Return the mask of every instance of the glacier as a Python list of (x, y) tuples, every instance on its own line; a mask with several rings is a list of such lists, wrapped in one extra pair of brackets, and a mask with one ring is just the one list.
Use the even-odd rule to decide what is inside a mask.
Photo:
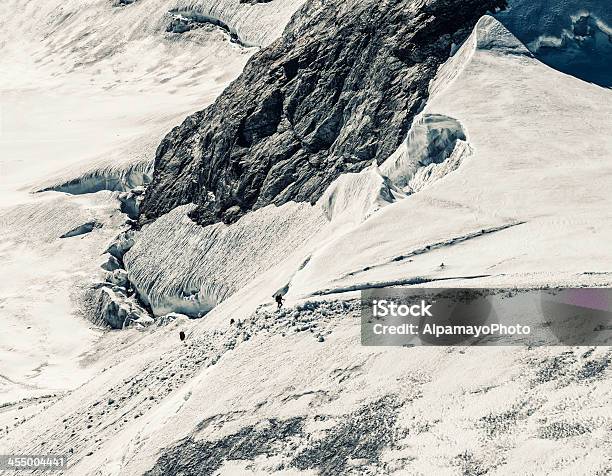
[[(0, 85), (2, 97), (0, 255), (4, 275), (0, 288), (0, 313), (2, 317), (0, 441), (6, 452), (69, 453), (69, 474), (270, 474), (411, 473), (434, 474), (551, 474), (605, 474), (612, 465), (609, 434), (610, 349), (606, 347), (424, 348), (370, 348), (359, 346), (359, 290), (394, 284), (472, 287), (611, 286), (612, 273), (607, 245), (612, 237), (609, 188), (612, 183), (611, 90), (601, 81), (541, 55), (542, 38), (563, 38), (568, 19), (587, 10), (604, 31), (610, 21), (602, 1), (510, 2), (510, 9), (483, 17), (429, 84), (429, 96), (398, 149), (386, 160), (336, 178), (317, 201), (264, 206), (231, 223), (200, 226), (189, 217), (194, 204), (180, 205), (153, 221), (137, 222), (139, 198), (151, 175), (151, 160), (164, 132), (188, 114), (213, 101), (256, 51), (230, 42), (225, 32), (204, 28), (164, 37), (170, 9), (196, 9), (236, 27), (239, 36), (264, 47), (273, 42), (302, 2), (247, 4), (228, 0), (193, 3), (140, 0), (118, 7), (109, 2), (48, 4), (5, 2), (2, 13), (24, 9), (16, 18), (37, 67), (2, 43), (3, 63), (18, 62)], [(148, 311), (139, 324), (109, 332), (103, 324), (135, 312), (135, 303)], [(98, 286), (107, 297), (103, 311), (90, 290)], [(273, 295), (284, 294), (285, 307), (276, 312)], [(125, 301), (112, 286), (136, 292)], [(101, 30), (88, 35), (84, 27), (101, 23)], [(15, 113), (22, 109), (33, 114), (29, 122)], [(122, 25), (108, 36), (103, 28)], [(35, 42), (42, 30), (49, 38)], [(50, 111), (34, 107), (41, 100)]]

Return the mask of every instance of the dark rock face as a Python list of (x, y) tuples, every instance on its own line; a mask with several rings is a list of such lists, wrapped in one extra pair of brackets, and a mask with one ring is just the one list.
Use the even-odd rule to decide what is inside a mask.
[(360, 171), (374, 160), (382, 162), (398, 147), (427, 97), (427, 88), (439, 65), (448, 58), (452, 45), (464, 40), (480, 17), (489, 11), (505, 7), (506, 0), (348, 0), (344, 1), (310, 0), (298, 11), (280, 39), (252, 57), (240, 77), (229, 86), (212, 106), (190, 116), (164, 138), (156, 153), (154, 178), (147, 191), (141, 211), (144, 219), (157, 217), (180, 205), (191, 202), (198, 204), (191, 217), (202, 225), (222, 221), (230, 224), (247, 212), (271, 204), (282, 204), (290, 200), (315, 202), (333, 180), (343, 173)]
[(302, 432), (303, 420), (302, 416), (285, 420), (279, 420), (273, 419), (263, 423), (261, 429), (250, 426), (241, 429), (237, 432), (219, 440), (202, 442), (189, 438), (182, 441), (175, 447), (166, 449), (151, 470), (145, 473), (146, 476), (159, 476), (177, 474), (210, 476), (216, 473), (227, 460), (252, 460), (259, 456), (273, 454), (276, 447), (283, 444), (287, 440), (298, 435)]
[[(359, 408), (354, 412), (331, 421), (322, 438), (316, 437), (308, 433), (307, 422), (329, 420), (329, 415), (316, 414), (309, 416), (298, 416), (284, 420), (273, 419), (260, 421), (257, 425), (250, 425), (219, 439), (211, 440), (190, 436), (163, 450), (154, 467), (146, 472), (144, 476), (187, 475), (200, 475), (205, 476), (217, 474), (226, 462), (233, 461), (251, 462), (260, 457), (275, 457), (285, 462), (276, 465), (275, 471), (294, 468), (304, 472), (310, 470), (324, 476), (330, 476), (351, 473), (350, 460), (360, 460), (364, 465), (378, 469), (377, 474), (386, 474), (379, 459), (384, 448), (393, 448), (398, 437), (402, 434), (397, 427), (397, 415), (403, 403), (393, 395), (386, 395)], [(233, 417), (226, 414), (210, 417), (200, 423), (199, 428), (204, 431), (210, 424), (218, 424), (221, 417)], [(301, 448), (296, 454), (296, 447)]]
[(570, 18), (571, 23), (560, 37), (551, 43), (539, 45), (535, 54), (537, 58), (556, 69), (593, 83), (606, 87), (612, 87), (612, 66), (610, 60), (612, 53), (612, 35), (603, 29), (600, 20), (586, 12), (574, 19)]
[(91, 221), (84, 224), (80, 225), (61, 235), (60, 238), (68, 238), (83, 235), (92, 232), (94, 229), (102, 227), (102, 224), (95, 221)]

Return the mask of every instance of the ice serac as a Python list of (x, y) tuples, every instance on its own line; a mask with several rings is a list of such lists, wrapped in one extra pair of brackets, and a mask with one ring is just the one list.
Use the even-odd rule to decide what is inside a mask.
[(376, 162), (359, 173), (344, 174), (334, 181), (321, 198), (318, 203), (328, 220), (336, 222), (359, 224), (381, 208), (406, 196), (388, 177), (382, 174)]
[(102, 166), (92, 167), (88, 170), (80, 174), (73, 173), (67, 177), (60, 175), (56, 178), (52, 178), (46, 181), (42, 184), (34, 188), (35, 191), (55, 191), (67, 193), (75, 195), (93, 193), (103, 190), (116, 191), (128, 191), (132, 189), (144, 186), (150, 182), (152, 173), (152, 164), (147, 161), (133, 161), (135, 162), (124, 164), (103, 164)]
[(178, 206), (190, 203), (197, 204), (190, 216), (201, 225), (223, 221), (230, 224), (247, 212), (271, 204), (279, 205), (291, 200), (315, 202), (340, 174), (360, 171), (376, 160), (379, 164), (396, 150), (428, 96), (428, 87), (438, 68), (449, 57), (453, 44), (462, 44), (482, 14), (505, 6), (505, 0), (436, 0), (425, 2), (398, 0), (388, 2), (351, 0), (340, 3), (309, 1), (298, 11), (280, 39), (253, 57), (242, 74), (210, 107), (191, 116), (167, 135), (157, 149), (153, 181), (148, 189), (141, 211), (148, 218), (156, 218)]
[(382, 166), (383, 173), (395, 184), (400, 187), (406, 188), (406, 191), (411, 192), (410, 183), (419, 171), (426, 168), (432, 171), (432, 167), (442, 164), (453, 155), (456, 148), (464, 152), (470, 149), (462, 147), (467, 138), (462, 126), (457, 120), (443, 115), (433, 114), (421, 114), (415, 120), (405, 140), (398, 149)]

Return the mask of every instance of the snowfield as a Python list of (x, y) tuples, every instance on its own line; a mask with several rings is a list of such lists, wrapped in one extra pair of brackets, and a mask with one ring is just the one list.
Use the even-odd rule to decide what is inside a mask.
[[(359, 290), (390, 285), (426, 285), (468, 287), (610, 286), (612, 282), (612, 121), (612, 90), (548, 67), (526, 46), (538, 36), (560, 34), (551, 15), (532, 31), (519, 28), (533, 11), (517, 0), (497, 18), (485, 16), (430, 85), (431, 96), (400, 148), (382, 164), (338, 178), (316, 204), (292, 203), (251, 212), (232, 225), (197, 226), (187, 216), (193, 205), (179, 207), (131, 235), (121, 262), (136, 293), (151, 309), (159, 325), (107, 332), (93, 314), (91, 285), (102, 281), (107, 246), (130, 225), (118, 202), (119, 193), (147, 181), (155, 148), (163, 133), (188, 113), (210, 103), (256, 50), (231, 41), (232, 32), (244, 42), (265, 46), (277, 36), (301, 2), (251, 4), (228, 0), (191, 4), (154, 0), (140, 0), (120, 6), (98, 0), (85, 8), (74, 0), (58, 5), (9, 1), (0, 6), (0, 19), (16, 7), (32, 14), (18, 16), (27, 56), (8, 40), (0, 44), (0, 66), (10, 72), (0, 84), (2, 119), (0, 134), (0, 257), (3, 275), (0, 285), (0, 443), (3, 453), (68, 454), (72, 475), (263, 474), (609, 474), (612, 468), (610, 347), (373, 348), (360, 346)], [(220, 20), (231, 29), (207, 22), (181, 34), (165, 31), (172, 8)], [(593, 1), (580, 3), (608, 26), (608, 10)], [(558, 1), (553, 13), (565, 18), (576, 13), (577, 3)], [(286, 307), (276, 312), (273, 294), (283, 293)], [(102, 22), (112, 31), (87, 32), (85, 27)]]
[[(3, 325), (0, 341), (0, 403), (13, 404), (21, 400), (73, 388), (94, 375), (88, 354), (106, 333), (92, 323), (91, 308), (86, 306), (89, 285), (102, 278), (103, 251), (125, 225), (115, 192), (141, 185), (149, 179), (156, 147), (165, 133), (185, 116), (211, 102), (240, 71), (257, 47), (244, 48), (231, 42), (228, 34), (214, 25), (180, 35), (165, 31), (177, 2), (145, 1), (120, 7), (107, 0), (53, 2), (7, 1), (0, 4), (0, 26), (5, 33), (0, 40), (0, 258), (3, 270), (0, 288), (0, 309)], [(189, 8), (211, 8), (254, 44), (267, 44), (276, 37), (300, 2), (286, 2), (281, 9), (266, 4), (254, 6), (224, 2), (193, 4)], [(62, 239), (62, 235), (94, 219), (98, 225), (90, 233)]]

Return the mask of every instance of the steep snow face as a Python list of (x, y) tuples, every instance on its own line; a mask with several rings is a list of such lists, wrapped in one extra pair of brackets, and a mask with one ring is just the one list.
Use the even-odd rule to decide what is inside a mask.
[(131, 282), (156, 315), (162, 315), (173, 311), (199, 317), (270, 269), (279, 265), (322, 229), (327, 222), (321, 210), (306, 204), (291, 203), (280, 207), (269, 206), (250, 214), (229, 227), (223, 224), (201, 227), (195, 223), (187, 216), (192, 206), (179, 207), (146, 227), (137, 235), (135, 244), (123, 258)]
[(179, 207), (149, 224), (134, 236), (135, 243), (123, 258), (130, 282), (158, 317), (175, 311), (194, 317), (200, 317), (245, 287), (263, 278), (268, 270), (282, 267), (287, 278), (276, 288), (270, 290), (270, 294), (278, 292), (285, 293), (291, 288), (293, 275), (308, 264), (310, 254), (327, 243), (333, 237), (346, 233), (382, 208), (404, 198), (405, 194), (386, 177), (382, 175), (377, 165), (373, 164), (359, 173), (342, 175), (328, 189), (315, 205), (291, 202), (280, 206), (268, 206), (246, 215), (232, 225), (218, 224), (202, 227), (188, 217), (193, 205)]
[(612, 87), (612, 68), (610, 59), (612, 55), (612, 3), (604, 0), (510, 0), (508, 10), (499, 13), (495, 16), (534, 53), (537, 58), (554, 68), (588, 81), (608, 87)]
[[(449, 72), (446, 65), (439, 72), (444, 78), (453, 78), (445, 89), (439, 80), (433, 83), (434, 92), (423, 113), (453, 118), (467, 133), (471, 155), (455, 170), (421, 191), (382, 209), (355, 229), (313, 254), (307, 266), (294, 277), (290, 294), (303, 295), (315, 292), (364, 288), (419, 278), (426, 280), (500, 275), (515, 276), (523, 282), (542, 283), (563, 275), (609, 271), (612, 262), (600, 244), (612, 237), (612, 204), (607, 191), (612, 184), (610, 117), (612, 113), (612, 92), (550, 69), (531, 56), (503, 26), (491, 17), (485, 17), (479, 23), (472, 37), (449, 63), (456, 70)], [(381, 170), (401, 170), (396, 157), (381, 165)], [(413, 168), (415, 162), (403, 146), (399, 154)]]

